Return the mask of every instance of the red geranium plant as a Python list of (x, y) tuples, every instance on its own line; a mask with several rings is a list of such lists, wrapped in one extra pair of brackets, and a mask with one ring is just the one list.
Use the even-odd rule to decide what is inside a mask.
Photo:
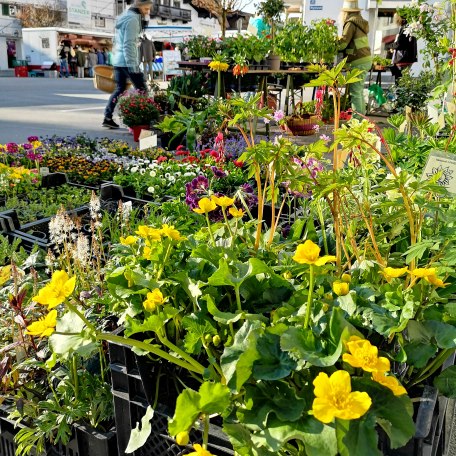
[(143, 125), (150, 125), (151, 122), (159, 118), (161, 108), (154, 100), (154, 99), (144, 92), (135, 90), (136, 91), (126, 92), (120, 97), (118, 105), (119, 109), (119, 116), (124, 124), (129, 127)]

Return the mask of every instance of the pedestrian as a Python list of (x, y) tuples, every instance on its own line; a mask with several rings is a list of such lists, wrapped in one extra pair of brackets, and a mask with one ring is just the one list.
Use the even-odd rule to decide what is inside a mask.
[(153, 72), (153, 63), (155, 59), (156, 50), (153, 41), (149, 39), (145, 35), (141, 37), (140, 50), (140, 59), (143, 65), (143, 69), (145, 80), (148, 81), (150, 76), (150, 80), (152, 81), (154, 77)]
[(94, 76), (93, 69), (98, 63), (98, 58), (94, 48), (93, 50), (93, 48), (89, 50), (88, 58), (89, 76), (91, 78), (95, 77)]
[(120, 15), (116, 20), (113, 59), (114, 73), (116, 84), (116, 88), (112, 94), (105, 109), (103, 127), (112, 128), (119, 128), (119, 125), (112, 118), (118, 99), (125, 90), (127, 85), (127, 80), (130, 79), (136, 89), (147, 92), (147, 88), (144, 80), (144, 76), (139, 67), (140, 63), (139, 49), (138, 47), (140, 34), (142, 33), (142, 21), (148, 19), (152, 2), (152, 0), (136, 0), (132, 7)]
[(372, 65), (372, 58), (368, 40), (369, 24), (360, 14), (361, 10), (358, 6), (358, 0), (344, 0), (342, 11), (342, 17), (343, 28), (342, 37), (338, 40), (339, 50), (342, 50), (347, 58), (347, 64), (350, 68), (362, 70), (362, 72), (359, 76), (360, 81), (350, 84), (349, 88), (352, 110), (360, 114), (365, 115), (366, 111), (366, 103), (364, 97), (364, 86), (366, 76)]
[(106, 48), (104, 48), (103, 51), (104, 61), (106, 65), (107, 65), (111, 64), (109, 62), (109, 56), (108, 52)]
[(69, 60), (69, 65), (70, 73), (72, 77), (76, 77), (77, 73), (77, 67), (76, 62), (77, 64), (76, 57), (76, 53), (73, 47), (71, 46), (70, 45)]
[(97, 64), (100, 65), (104, 65), (105, 63), (105, 59), (104, 54), (101, 49), (99, 49), (96, 51), (97, 55)]
[(69, 52), (70, 50), (68, 46), (63, 42), (61, 42), (59, 48), (58, 47), (58, 52), (60, 63), (60, 78), (66, 77), (67, 78), (69, 77), (68, 60)]
[(401, 17), (397, 12), (393, 19), (394, 23), (400, 27), (399, 31), (391, 47), (393, 53), (392, 60), (391, 72), (395, 79), (396, 85), (402, 76), (402, 71), (406, 68), (411, 67), (413, 63), (417, 62), (417, 38), (404, 33), (407, 25), (407, 21)]
[(80, 46), (76, 46), (76, 56), (77, 70), (77, 74), (78, 78), (84, 78), (84, 73), (86, 57), (86, 53), (85, 53), (81, 50)]

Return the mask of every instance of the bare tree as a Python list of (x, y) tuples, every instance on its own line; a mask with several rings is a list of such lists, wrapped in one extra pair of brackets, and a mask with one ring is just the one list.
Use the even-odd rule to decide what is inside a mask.
[(227, 16), (232, 13), (240, 10), (252, 2), (252, 0), (192, 0), (191, 3), (196, 7), (205, 9), (211, 13), (212, 15), (216, 17), (221, 27), (222, 33), (222, 38), (224, 38), (226, 33), (227, 23)]
[(46, 0), (43, 2), (35, 5), (29, 4), (25, 4), (21, 5), (20, 10), (16, 16), (21, 22), (23, 28), (44, 27), (60, 26), (63, 22), (63, 16), (62, 11), (59, 10), (57, 2), (53, 3)]

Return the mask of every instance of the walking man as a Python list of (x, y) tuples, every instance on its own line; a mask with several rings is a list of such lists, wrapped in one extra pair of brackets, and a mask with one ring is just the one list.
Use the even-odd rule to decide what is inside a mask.
[(115, 29), (114, 48), (113, 62), (116, 85), (116, 89), (112, 94), (105, 109), (103, 127), (114, 129), (120, 127), (112, 118), (119, 96), (125, 91), (127, 84), (127, 80), (130, 79), (136, 89), (143, 91), (147, 91), (143, 73), (140, 71), (139, 40), (140, 35), (142, 31), (142, 21), (149, 19), (150, 8), (152, 4), (152, 0), (135, 0), (133, 6), (117, 18)]

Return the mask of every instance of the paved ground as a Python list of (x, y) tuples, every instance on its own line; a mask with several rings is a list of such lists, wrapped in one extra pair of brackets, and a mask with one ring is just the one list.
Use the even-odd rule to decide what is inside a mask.
[(90, 138), (103, 137), (125, 140), (132, 146), (136, 145), (126, 128), (111, 130), (102, 128), (103, 112), (109, 95), (94, 88), (92, 80), (86, 79), (16, 78), (6, 78), (0, 78), (1, 95), (0, 100), (0, 144), (11, 142), (25, 142), (30, 135), (45, 136), (73, 136), (80, 133), (86, 133)]
[[(1, 77), (0, 82), (1, 91), (0, 102), (0, 145), (9, 142), (25, 142), (30, 135), (44, 136), (73, 136), (77, 134), (86, 133), (90, 138), (103, 137), (124, 140), (134, 147), (138, 146), (131, 134), (124, 128), (113, 130), (102, 128), (103, 112), (109, 95), (94, 88), (92, 79), (15, 78)], [(309, 143), (317, 138), (313, 136), (295, 138), (297, 143)], [(324, 126), (320, 132), (329, 135), (333, 132), (331, 126)], [(304, 96), (310, 99), (311, 93), (310, 89)], [(384, 121), (385, 119), (373, 117), (373, 121)]]

